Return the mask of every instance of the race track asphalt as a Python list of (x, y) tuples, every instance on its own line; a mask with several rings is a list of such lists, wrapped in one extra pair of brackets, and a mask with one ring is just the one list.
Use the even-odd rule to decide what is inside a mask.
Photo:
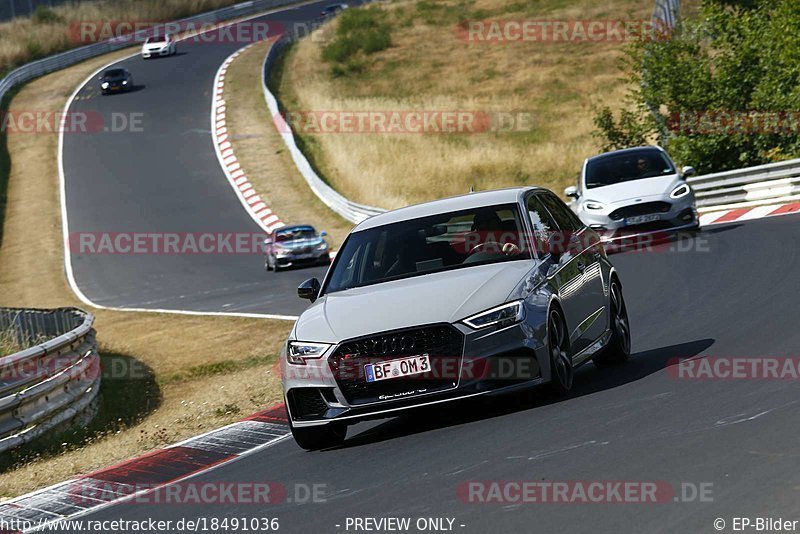
[[(689, 380), (676, 378), (667, 367), (673, 359), (693, 356), (758, 358), (798, 356), (800, 344), (798, 290), (800, 275), (800, 215), (711, 227), (692, 240), (646, 253), (626, 253), (611, 257), (620, 270), (631, 319), (634, 355), (627, 365), (600, 370), (590, 364), (577, 371), (574, 390), (565, 398), (554, 400), (542, 393), (460, 403), (403, 417), (351, 426), (345, 446), (333, 450), (305, 453), (289, 440), (194, 478), (194, 482), (276, 482), (286, 485), (291, 497), (296, 483), (325, 485), (326, 503), (216, 506), (120, 504), (87, 516), (92, 520), (279, 517), (281, 532), (344, 533), (347, 517), (454, 517), (456, 533), (564, 532), (569, 533), (713, 533), (715, 517), (730, 521), (733, 516), (800, 518), (798, 454), (800, 391), (797, 380)], [(681, 495), (681, 488), (707, 488), (711, 501), (646, 504), (481, 504), (464, 502), (457, 497), (459, 485), (469, 481), (510, 481), (665, 481)]]
[(63, 159), (66, 204), (71, 242), (71, 262), (76, 284), (91, 302), (109, 307), (298, 315), (309, 304), (296, 298), (295, 289), (305, 278), (324, 276), (325, 267), (297, 269), (274, 274), (264, 272), (261, 254), (101, 254), (98, 248), (78, 245), (81, 235), (181, 234), (215, 234), (251, 236), (262, 232), (245, 211), (221, 169), (212, 144), (210, 117), (214, 75), (227, 56), (247, 44), (251, 30), (264, 28), (253, 24), (266, 22), (276, 30), (315, 18), (327, 2), (317, 2), (267, 15), (241, 24), (251, 26), (242, 31), (179, 42), (177, 56), (144, 60), (138, 55), (113, 65), (127, 68), (134, 77), (134, 91), (101, 97), (98, 79), (90, 80), (80, 91), (68, 111), (73, 117), (85, 116), (89, 133), (68, 133), (64, 134)]

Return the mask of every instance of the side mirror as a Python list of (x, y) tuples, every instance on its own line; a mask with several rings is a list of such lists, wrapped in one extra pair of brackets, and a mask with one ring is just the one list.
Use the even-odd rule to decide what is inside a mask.
[(684, 166), (682, 169), (682, 174), (684, 179), (696, 174), (696, 170), (693, 167), (689, 166)]
[(329, 234), (324, 230), (319, 233), (320, 237), (325, 237)]
[(570, 186), (564, 189), (564, 193), (567, 197), (576, 199), (579, 197), (578, 188), (575, 186)]
[(320, 282), (316, 278), (312, 278), (305, 281), (298, 286), (297, 293), (300, 298), (309, 300), (313, 303), (317, 298), (321, 289)]

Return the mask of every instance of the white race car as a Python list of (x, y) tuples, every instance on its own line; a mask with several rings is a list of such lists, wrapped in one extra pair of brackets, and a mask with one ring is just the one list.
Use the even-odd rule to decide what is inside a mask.
[(174, 55), (177, 51), (176, 44), (172, 37), (168, 35), (162, 36), (154, 36), (147, 38), (142, 48), (142, 58), (147, 59), (153, 57), (157, 57)]

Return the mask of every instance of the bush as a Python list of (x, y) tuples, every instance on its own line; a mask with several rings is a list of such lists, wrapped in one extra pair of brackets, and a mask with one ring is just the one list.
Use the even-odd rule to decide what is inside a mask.
[[(618, 121), (610, 110), (602, 109), (595, 117), (598, 134), (607, 148), (639, 143), (647, 131), (680, 162), (693, 165), (701, 172), (714, 172), (800, 156), (800, 42), (795, 38), (800, 31), (800, 12), (796, 7), (796, 0), (705, 0), (697, 19), (683, 21), (670, 38), (633, 43), (628, 50), (628, 70), (633, 90), (630, 95), (635, 105), (636, 111), (620, 111)], [(776, 120), (781, 124), (777, 128), (770, 125)]]
[(63, 17), (51, 9), (46, 6), (40, 5), (34, 10), (31, 18), (35, 24), (59, 23), (64, 21)]
[(344, 11), (339, 18), (334, 39), (322, 49), (322, 60), (333, 64), (331, 68), (333, 74), (339, 76), (358, 71), (363, 67), (363, 57), (387, 49), (391, 44), (390, 26), (386, 21), (386, 13), (376, 8), (367, 9), (352, 9)]

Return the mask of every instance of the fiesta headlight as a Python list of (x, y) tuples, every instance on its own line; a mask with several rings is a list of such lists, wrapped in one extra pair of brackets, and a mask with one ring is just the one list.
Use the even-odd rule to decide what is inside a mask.
[(105, 89), (109, 87), (109, 83), (107, 82), (103, 82), (101, 85), (102, 88)]
[(601, 203), (596, 201), (588, 200), (584, 202), (584, 206), (587, 210), (591, 210), (596, 211), (605, 209), (605, 205)]
[(323, 251), (328, 249), (328, 247), (327, 243), (321, 243), (315, 248), (319, 251)]
[(128, 83), (128, 81), (127, 80), (123, 80), (122, 83), (122, 85), (127, 85)]
[(466, 325), (476, 330), (492, 326), (503, 327), (515, 324), (523, 320), (525, 314), (524, 305), (524, 301), (520, 300), (499, 306), (475, 315), (463, 320)]
[(687, 195), (692, 191), (688, 184), (682, 184), (674, 188), (670, 194), (671, 198), (675, 199), (683, 197)]
[(322, 357), (332, 345), (324, 343), (289, 341), (287, 349), (287, 358), (288, 362), (297, 365), (305, 365), (307, 359), (318, 359)]

